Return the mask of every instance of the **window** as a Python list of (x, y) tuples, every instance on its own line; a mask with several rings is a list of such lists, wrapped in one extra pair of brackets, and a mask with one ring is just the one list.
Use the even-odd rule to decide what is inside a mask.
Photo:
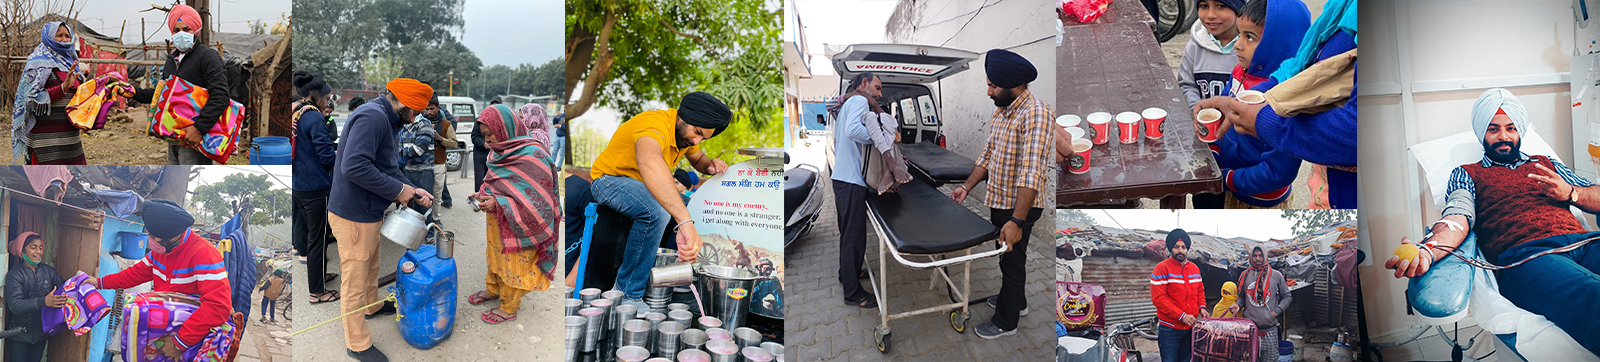
[(477, 113), (475, 112), (474, 105), (470, 104), (452, 104), (449, 112), (458, 117), (467, 116), (472, 117), (476, 117)]
[(919, 104), (920, 102), (923, 125), (934, 126), (940, 125), (936, 118), (937, 113), (931, 95), (923, 95), (916, 98)]
[(920, 114), (916, 99), (908, 98), (899, 101), (898, 106), (902, 111), (900, 117), (900, 123), (905, 126), (915, 127), (920, 119)]

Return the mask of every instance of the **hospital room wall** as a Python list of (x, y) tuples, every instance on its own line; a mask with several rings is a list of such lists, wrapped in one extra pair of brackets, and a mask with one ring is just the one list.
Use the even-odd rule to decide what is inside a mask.
[[(1572, 49), (1573, 25), (1569, 1), (1514, 2), (1474, 2), (1471, 7), (1455, 1), (1416, 1), (1412, 2), (1362, 2), (1360, 18), (1364, 29), (1362, 91), (1359, 101), (1359, 127), (1362, 192), (1361, 216), (1378, 262), (1362, 268), (1366, 318), (1375, 341), (1389, 341), (1384, 336), (1409, 329), (1413, 319), (1405, 311), (1404, 295), (1406, 284), (1381, 266), (1402, 236), (1420, 237), (1422, 223), (1436, 220), (1440, 211), (1431, 205), (1421, 173), (1407, 166), (1416, 162), (1404, 152), (1409, 145), (1471, 130), (1471, 108), (1477, 96), (1488, 87), (1508, 87), (1524, 104), (1537, 132), (1552, 146), (1563, 160), (1573, 160), (1570, 87), (1565, 78)], [(1409, 73), (1411, 88), (1415, 90), (1408, 105), (1402, 96), (1401, 73)], [(1419, 186), (1408, 192), (1407, 181)], [(1407, 179), (1406, 172), (1418, 172)], [(1409, 108), (1409, 117), (1401, 115)]]

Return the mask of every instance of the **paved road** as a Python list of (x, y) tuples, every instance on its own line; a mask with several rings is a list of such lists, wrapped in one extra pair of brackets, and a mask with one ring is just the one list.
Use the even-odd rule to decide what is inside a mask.
[(282, 301), (277, 302), (277, 307), (274, 311), (276, 320), (262, 323), (261, 291), (254, 291), (251, 300), (251, 315), (246, 318), (249, 322), (244, 335), (239, 344), (239, 351), (236, 361), (286, 362), (291, 360), (293, 338), (289, 336), (292, 322), (281, 312), (285, 305)]
[[(925, 361), (940, 360), (1005, 361), (1011, 360), (1044, 361), (1054, 360), (1055, 335), (1052, 325), (1053, 245), (1048, 227), (1036, 228), (1028, 249), (1028, 283), (1026, 292), (1031, 314), (1021, 318), (1019, 333), (993, 340), (982, 340), (970, 329), (993, 316), (993, 309), (982, 303), (971, 306), (972, 318), (965, 333), (957, 333), (950, 327), (947, 313), (936, 313), (891, 321), (892, 336), (889, 354), (880, 354), (873, 343), (873, 329), (880, 323), (876, 311), (845, 305), (837, 278), (838, 232), (830, 187), (824, 203), (827, 207), (812, 230), (789, 247), (786, 257), (790, 267), (786, 287), (787, 308), (786, 312), (787, 356), (795, 361), (868, 361), (891, 360)], [(891, 314), (949, 302), (943, 287), (929, 289), (929, 272), (903, 267), (891, 260), (889, 269)], [(972, 263), (972, 299), (998, 293), (1001, 274), (995, 257)], [(988, 211), (981, 207), (982, 193), (976, 192), (965, 202), (969, 209)], [(877, 244), (870, 244), (867, 249), (868, 265), (876, 266)], [(869, 243), (878, 243), (869, 228)], [(951, 187), (943, 187), (947, 195)]]
[[(563, 358), (560, 323), (562, 314), (560, 288), (554, 287), (547, 291), (531, 293), (524, 297), (518, 320), (491, 326), (480, 320), (480, 314), (492, 307), (498, 307), (498, 301), (475, 307), (466, 303), (466, 296), (483, 289), (486, 270), (485, 251), (485, 214), (474, 212), (465, 201), (473, 189), (472, 180), (456, 178), (460, 173), (451, 172), (447, 183), (455, 202), (454, 208), (440, 209), (441, 223), (456, 234), (458, 241), (455, 251), (459, 284), (454, 331), (450, 338), (428, 350), (418, 350), (402, 340), (394, 317), (376, 318), (369, 321), (374, 344), (394, 361), (558, 361)], [(294, 361), (351, 361), (346, 355), (341, 324), (336, 321), (295, 337)], [(338, 303), (311, 305), (306, 301), (304, 288), (297, 288), (295, 326), (299, 330), (340, 315)], [(380, 271), (387, 273), (393, 270), (404, 250), (393, 244), (385, 242), (380, 248)], [(337, 271), (337, 244), (329, 247), (330, 271)], [(304, 268), (296, 268), (294, 277), (297, 285), (305, 285)], [(329, 288), (338, 288), (336, 279)]]

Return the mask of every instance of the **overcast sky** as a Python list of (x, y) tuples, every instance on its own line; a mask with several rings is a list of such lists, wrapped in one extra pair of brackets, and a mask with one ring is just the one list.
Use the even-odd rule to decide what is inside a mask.
[[(123, 29), (123, 21), (127, 23), (126, 32), (122, 34), (124, 44), (138, 44), (145, 36), (138, 36), (141, 18), (145, 20), (145, 34), (153, 43), (171, 38), (164, 26), (166, 12), (158, 10), (139, 12), (150, 8), (150, 4), (170, 5), (171, 0), (136, 1), (120, 0), (80, 0), (78, 20), (101, 34), (116, 38)], [(249, 33), (247, 21), (264, 21), (269, 28), (283, 17), (287, 17), (291, 10), (291, 0), (211, 0), (212, 19), (208, 19), (218, 32)], [(34, 12), (43, 12), (41, 8)]]
[(823, 57), (825, 52), (824, 43), (843, 45), (862, 43), (885, 43), (885, 26), (898, 1), (891, 0), (796, 0), (795, 5), (804, 29), (812, 59), (812, 72), (818, 74), (834, 74), (832, 68)]
[(1121, 228), (1155, 230), (1169, 230), (1173, 228), (1205, 232), (1209, 235), (1225, 237), (1244, 237), (1260, 241), (1265, 241), (1270, 238), (1289, 239), (1294, 236), (1292, 232), (1293, 221), (1281, 218), (1282, 210), (1180, 210), (1176, 212), (1164, 209), (1142, 210), (1084, 210), (1090, 217), (1095, 219), (1098, 225)]
[(564, 2), (560, 0), (465, 0), (462, 16), (465, 22), (465, 30), (461, 41), (487, 66), (501, 64), (513, 67), (526, 63), (538, 65), (561, 57), (565, 29), (564, 24)]
[(191, 181), (190, 189), (208, 183), (213, 184), (221, 182), (228, 176), (234, 174), (265, 175), (269, 172), (277, 178), (270, 177), (266, 180), (273, 185), (270, 189), (288, 189), (287, 183), (291, 182), (292, 166), (261, 166), (255, 165), (243, 166), (221, 165), (214, 165), (210, 166), (199, 166), (199, 177)]

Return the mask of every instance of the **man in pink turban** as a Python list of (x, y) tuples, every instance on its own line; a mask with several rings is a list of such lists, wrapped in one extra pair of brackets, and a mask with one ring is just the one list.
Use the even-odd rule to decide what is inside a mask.
[[(175, 76), (209, 91), (209, 98), (199, 111), (192, 126), (183, 129), (184, 136), (181, 142), (188, 144), (200, 144), (204, 134), (215, 126), (230, 106), (231, 98), (226, 90), (230, 88), (225, 75), (224, 64), (217, 50), (198, 43), (197, 38), (203, 27), (203, 21), (199, 13), (192, 7), (180, 4), (173, 7), (168, 13), (167, 26), (172, 35), (172, 43), (176, 50), (170, 55), (162, 69), (161, 79)], [(182, 145), (168, 145), (168, 163), (174, 165), (208, 165), (214, 162), (198, 150)]]

